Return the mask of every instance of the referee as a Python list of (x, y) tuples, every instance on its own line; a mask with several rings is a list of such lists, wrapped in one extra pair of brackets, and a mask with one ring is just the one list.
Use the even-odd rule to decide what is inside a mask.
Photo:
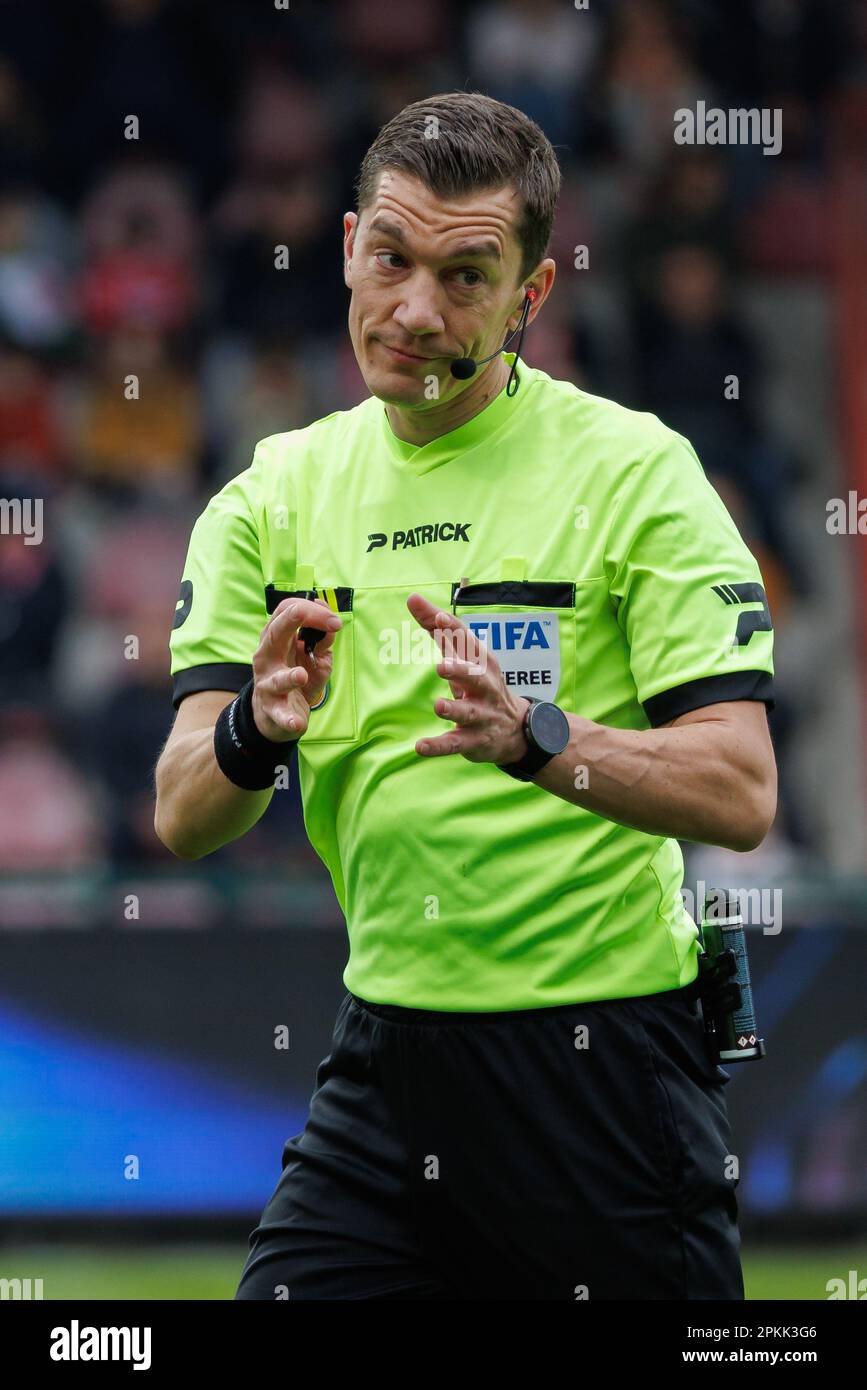
[(330, 1054), (319, 1067), (306, 1128), (284, 1145), (281, 1176), (252, 1236), (237, 1299), (743, 1299), (731, 1137), (720, 1070), (706, 1052), (696, 992), (698, 933), (683, 904), (680, 838), (746, 851), (760, 844), (775, 816), (776, 772), (765, 707), (772, 707), (772, 628), (759, 570), (688, 442), (659, 421), (555, 380), (500, 348), (539, 313), (554, 285), (555, 263), (546, 254), (561, 178), (545, 134), (520, 111), (476, 93), (450, 93), (409, 105), (383, 128), (363, 159), (356, 211), (344, 215), (344, 276), (351, 293), (348, 331), (370, 395), (361, 405), (259, 443), (250, 467), (214, 497), (194, 527), (171, 637), (176, 722), (157, 766), (156, 833), (179, 858), (196, 860), (246, 832), (264, 814), (278, 777), (299, 776), (308, 836), (330, 872), (349, 933), (349, 956)]

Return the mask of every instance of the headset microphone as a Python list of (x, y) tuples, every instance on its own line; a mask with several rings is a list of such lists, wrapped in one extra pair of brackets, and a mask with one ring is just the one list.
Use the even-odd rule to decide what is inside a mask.
[(452, 376), (459, 380), (469, 380), (479, 367), (499, 356), (517, 334), (521, 334), (506, 388), (507, 395), (512, 396), (518, 388), (519, 380), (516, 370), (528, 317), (530, 309), (538, 297), (536, 289), (527, 289), (520, 320), (516, 328), (506, 339), (500, 349), (481, 359), (474, 359), (469, 357), (457, 358), (449, 365)]

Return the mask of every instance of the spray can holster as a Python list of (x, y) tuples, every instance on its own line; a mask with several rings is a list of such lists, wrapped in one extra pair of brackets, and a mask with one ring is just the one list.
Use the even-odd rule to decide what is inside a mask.
[(759, 1036), (754, 1009), (745, 934), (737, 894), (726, 890), (719, 890), (706, 897), (700, 930), (700, 940), (703, 948), (698, 960), (698, 975), (692, 987), (693, 996), (701, 1000), (706, 1042), (711, 1056), (717, 1064), (756, 1060), (766, 1055), (765, 1041)]

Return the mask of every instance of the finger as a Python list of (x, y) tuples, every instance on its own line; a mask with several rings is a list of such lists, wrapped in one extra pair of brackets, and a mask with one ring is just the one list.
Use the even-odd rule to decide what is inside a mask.
[(467, 639), (460, 633), (447, 632), (443, 652), (443, 659), (450, 661), (462, 661), (466, 663), (468, 671), (474, 675), (483, 675), (491, 668), (493, 672), (500, 671), (496, 661), (490, 654), (487, 644), (479, 640), (467, 628)]
[(260, 692), (282, 695), (306, 685), (310, 678), (306, 669), (301, 665), (282, 667), (259, 683)]
[(439, 606), (435, 605), (419, 593), (413, 592), (407, 597), (407, 606), (418, 623), (431, 633), (437, 625), (437, 615), (443, 611)]
[(303, 599), (281, 601), (264, 635), (264, 648), (270, 658), (285, 662), (290, 652), (294, 652), (293, 639), (301, 626), (312, 621), (322, 630), (339, 631), (340, 620), (326, 605)]
[(467, 745), (459, 733), (454, 731), (431, 738), (430, 737), (417, 741), (415, 746), (416, 752), (423, 756), (435, 757), (451, 755), (460, 753), (466, 749)]
[(297, 724), (297, 716), (294, 711), (284, 706), (278, 704), (269, 706), (266, 710), (267, 716), (273, 723), (291, 732), (296, 730)]
[(476, 673), (483, 673), (494, 659), (490, 656), (489, 649), (486, 643), (477, 638), (470, 628), (458, 620), (459, 624), (457, 628), (450, 626), (436, 628), (432, 635), (439, 648), (444, 659), (452, 659), (465, 660)]
[[(306, 728), (306, 724), (290, 706), (284, 703), (284, 696), (295, 688), (294, 684), (287, 690), (282, 691), (274, 688), (278, 675), (284, 682), (290, 672), (284, 670), (273, 677), (256, 681), (256, 697), (259, 709), (266, 719), (276, 726), (290, 733), (300, 734)], [(295, 668), (294, 675), (301, 668)], [(306, 671), (300, 673), (306, 678)]]
[(477, 724), (483, 716), (483, 711), (475, 702), (468, 699), (449, 700), (445, 699), (438, 699), (434, 704), (434, 712), (441, 718), (450, 720), (462, 727), (466, 727)]
[(451, 682), (458, 682), (468, 692), (480, 697), (490, 690), (490, 682), (489, 675), (486, 669), (480, 669), (475, 662), (463, 660), (457, 657), (452, 656), (441, 661), (436, 668), (438, 674)]
[[(303, 622), (298, 634), (302, 638), (305, 654), (309, 657), (313, 657), (316, 647), (328, 635), (329, 629), (323, 626), (319, 618)], [(324, 608), (326, 612), (331, 612), (330, 608), (323, 598), (315, 598), (311, 602)]]
[(297, 713), (282, 706), (277, 706), (269, 712), (269, 718), (276, 724), (291, 734), (299, 736), (306, 731), (307, 725), (304, 719), (300, 717)]
[(339, 616), (331, 610), (324, 600), (311, 600), (300, 598), (282, 600), (272, 616), (268, 631), (270, 639), (277, 644), (287, 641), (293, 630), (297, 630), (304, 625), (314, 626), (327, 632), (338, 632), (342, 624)]
[(466, 624), (454, 614), (433, 604), (422, 595), (414, 593), (407, 598), (407, 605), (412, 615), (430, 634), (441, 650), (454, 650), (469, 659), (477, 658), (481, 665), (487, 658), (487, 649)]
[(305, 643), (299, 635), (296, 642), (296, 660), (316, 661), (324, 656), (333, 646), (338, 630), (328, 631), (327, 633), (314, 644), (312, 650), (308, 652)]
[[(449, 684), (452, 696), (456, 699), (466, 698), (471, 693), (463, 683), (456, 672), (452, 671), (450, 673), (449, 664), (445, 660), (437, 665), (437, 671)], [(480, 693), (477, 691), (472, 693)]]

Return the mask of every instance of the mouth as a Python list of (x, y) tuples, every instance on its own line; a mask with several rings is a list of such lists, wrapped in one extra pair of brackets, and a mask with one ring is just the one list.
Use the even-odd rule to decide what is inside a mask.
[(438, 359), (432, 356), (424, 356), (403, 350), (399, 348), (391, 346), (380, 339), (375, 339), (395, 361), (404, 363), (409, 365), (422, 362), (431, 362)]

